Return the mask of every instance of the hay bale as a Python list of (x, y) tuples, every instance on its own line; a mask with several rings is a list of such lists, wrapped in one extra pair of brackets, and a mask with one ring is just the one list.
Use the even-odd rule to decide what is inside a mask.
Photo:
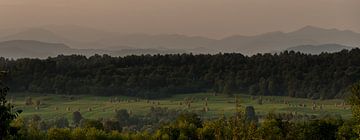
[(316, 110), (316, 106), (312, 106), (312, 110)]
[(25, 100), (25, 105), (33, 105), (33, 102), (31, 97), (27, 97)]
[(208, 112), (209, 110), (209, 108), (208, 107), (204, 107), (203, 110), (204, 112)]

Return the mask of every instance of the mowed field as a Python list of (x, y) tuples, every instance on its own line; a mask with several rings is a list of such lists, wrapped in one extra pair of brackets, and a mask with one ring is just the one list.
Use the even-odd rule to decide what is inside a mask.
[[(76, 111), (80, 111), (83, 117), (91, 119), (104, 118), (110, 118), (114, 116), (115, 110), (126, 109), (132, 113), (132, 115), (144, 115), (149, 112), (151, 107), (166, 107), (170, 109), (185, 110), (198, 112), (203, 117), (209, 118), (218, 117), (224, 114), (227, 116), (231, 115), (235, 113), (235, 97), (239, 99), (242, 107), (253, 106), (257, 114), (263, 115), (270, 112), (283, 113), (293, 113), (305, 115), (319, 115), (319, 116), (328, 114), (335, 115), (337, 114), (346, 119), (351, 117), (351, 110), (349, 105), (344, 105), (344, 100), (337, 99), (329, 100), (315, 100), (296, 98), (273, 96), (262, 96), (262, 104), (258, 104), (259, 96), (256, 97), (242, 94), (237, 94), (233, 97), (229, 97), (224, 95), (219, 95), (215, 96), (210, 93), (205, 93), (183, 94), (164, 99), (156, 100), (149, 100), (120, 96), (107, 97), (101, 96), (91, 96), (87, 95), (77, 96), (25, 93), (10, 93), (8, 96), (8, 100), (15, 104), (16, 109), (19, 109), (23, 110), (20, 116), (25, 117), (37, 114), (42, 117), (43, 120), (53, 119), (57, 117), (67, 117), (70, 121), (72, 117), (72, 112)], [(41, 104), (38, 109), (33, 105), (25, 105), (25, 99), (30, 97), (34, 103), (38, 99)], [(206, 106), (206, 101), (208, 110), (207, 112), (203, 111)], [(190, 106), (185, 102), (191, 102)], [(313, 109), (314, 104), (316, 104), (316, 108)]]

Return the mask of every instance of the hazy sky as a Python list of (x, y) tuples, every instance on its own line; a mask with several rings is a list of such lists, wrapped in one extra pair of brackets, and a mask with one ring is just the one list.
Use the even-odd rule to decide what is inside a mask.
[(360, 32), (360, 0), (0, 0), (0, 28), (5, 28), (26, 26), (59, 25), (65, 24), (76, 25), (81, 25), (105, 30), (122, 32), (127, 33), (149, 33), (153, 34), (168, 33), (174, 33), (190, 35), (198, 35), (212, 37), (221, 37), (234, 34), (249, 35), (278, 30), (287, 31), (291, 31), (306, 25), (312, 25), (327, 28), (331, 28), (348, 29)]

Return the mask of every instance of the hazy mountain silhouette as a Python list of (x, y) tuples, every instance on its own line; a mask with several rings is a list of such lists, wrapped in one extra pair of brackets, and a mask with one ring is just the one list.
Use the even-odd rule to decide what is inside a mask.
[(8, 58), (43, 58), (60, 55), (62, 54), (66, 55), (75, 54), (79, 54), (89, 56), (96, 54), (107, 54), (115, 56), (135, 55), (148, 54), (164, 54), (183, 53), (187, 52), (183, 50), (167, 49), (125, 49), (109, 51), (110, 50), (94, 49), (74, 49), (64, 44), (60, 43), (49, 43), (31, 40), (11, 40), (9, 41), (0, 42), (0, 56)]
[(32, 28), (30, 29), (25, 30), (21, 32), (20, 32), (10, 35), (0, 38), (1, 41), (12, 40), (34, 40), (46, 42), (62, 43), (66, 43), (71, 41), (50, 31), (40, 28)]
[(18, 29), (18, 32), (6, 36), (0, 37), (0, 41), (17, 40), (34, 40), (43, 42), (60, 43), (68, 44), (69, 45), (76, 48), (93, 48), (96, 46), (102, 46), (102, 44), (98, 44), (95, 42), (87, 42), (77, 41), (80, 39), (76, 38), (74, 38), (68, 39), (74, 34), (71, 34), (76, 32), (72, 32), (67, 35), (60, 35), (56, 32), (51, 31), (43, 28), (27, 28), (25, 29)]
[(4, 57), (13, 58), (18, 58), (31, 57), (42, 58), (50, 56), (56, 56), (57, 54), (64, 53), (71, 53), (72, 49), (65, 45), (60, 43), (47, 43), (38, 41), (28, 40), (12, 40), (10, 41), (0, 42), (0, 56)]
[(75, 25), (49, 25), (42, 27), (42, 28), (55, 33), (58, 35), (71, 39), (75, 40), (79, 42), (93, 42), (100, 39), (109, 37), (110, 36), (115, 36), (120, 33), (109, 32), (95, 29), (83, 26)]
[(292, 32), (287, 33), (281, 32), (273, 32), (255, 36), (234, 36), (225, 38), (217, 42), (212, 48), (220, 48), (226, 51), (241, 52), (248, 54), (252, 54), (262, 52), (270, 52), (278, 50), (284, 50), (290, 46), (309, 45), (332, 44), (338, 44), (350, 46), (356, 46), (360, 44), (360, 34), (347, 30), (343, 31), (335, 29), (324, 29), (316, 27), (311, 26), (308, 26)]
[(302, 53), (311, 54), (319, 54), (323, 52), (327, 52), (330, 53), (334, 52), (338, 52), (342, 50), (346, 49), (348, 50), (352, 48), (352, 47), (336, 44), (325, 44), (321, 45), (304, 45), (293, 47), (291, 47), (285, 50), (291, 51), (302, 52)]
[(124, 34), (120, 33), (103, 31), (85, 27), (67, 25), (69, 26), (46, 26), (42, 28), (34, 28), (30, 29), (0, 38), (0, 41), (25, 39), (28, 40), (36, 40), (46, 42), (59, 43), (63, 43), (78, 49), (87, 49), (91, 48), (96, 50), (100, 49), (104, 51), (108, 51), (112, 52), (122, 50), (137, 49), (141, 50), (152, 49), (160, 51), (158, 48), (163, 48), (171, 50), (179, 50), (196, 53), (238, 52), (248, 54), (263, 53), (284, 50), (292, 46), (308, 45), (337, 44), (348, 46), (358, 46), (360, 43), (360, 34), (348, 30), (326, 29), (311, 26), (307, 26), (292, 32), (273, 32), (252, 36), (246, 36), (236, 35), (220, 39), (213, 39), (204, 37), (180, 35), (176, 34), (162, 34), (158, 35), (138, 34)]

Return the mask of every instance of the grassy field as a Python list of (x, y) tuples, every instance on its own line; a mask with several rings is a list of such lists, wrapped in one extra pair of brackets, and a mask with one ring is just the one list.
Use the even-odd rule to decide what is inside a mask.
[[(115, 97), (90, 96), (86, 95), (78, 96), (73, 96), (42, 94), (11, 93), (7, 96), (11, 102), (14, 103), (17, 109), (22, 109), (24, 113), (20, 113), (22, 117), (30, 116), (35, 114), (39, 115), (44, 119), (52, 119), (58, 117), (67, 117), (71, 119), (72, 111), (79, 110), (85, 118), (90, 118), (94, 119), (102, 117), (105, 118), (113, 117), (115, 109), (125, 109), (130, 110), (134, 114), (141, 115), (147, 113), (152, 106), (162, 107), (166, 107), (170, 109), (188, 110), (201, 112), (205, 106), (205, 98), (207, 98), (209, 111), (200, 114), (204, 117), (217, 117), (224, 114), (227, 115), (232, 115), (235, 111), (235, 97), (229, 97), (222, 95), (215, 96), (209, 93), (184, 94), (165, 99), (157, 100), (139, 100), (135, 98), (119, 96)], [(269, 96), (261, 97), (264, 104), (260, 105), (258, 102), (259, 97), (253, 97), (241, 94), (236, 95), (241, 101), (241, 106), (254, 106), (255, 110), (257, 114), (266, 114), (269, 112), (288, 112), (311, 115), (338, 114), (345, 118), (351, 117), (351, 113), (350, 106), (346, 105), (341, 105), (344, 101), (339, 99), (329, 100), (315, 100), (273, 96)], [(41, 104), (38, 109), (33, 105), (25, 105), (25, 100), (27, 97), (31, 97), (33, 101), (40, 100)], [(184, 99), (193, 99), (190, 108), (185, 104)], [(122, 102), (111, 103), (110, 100), (116, 98)], [(315, 102), (317, 107), (314, 111), (312, 107)]]

